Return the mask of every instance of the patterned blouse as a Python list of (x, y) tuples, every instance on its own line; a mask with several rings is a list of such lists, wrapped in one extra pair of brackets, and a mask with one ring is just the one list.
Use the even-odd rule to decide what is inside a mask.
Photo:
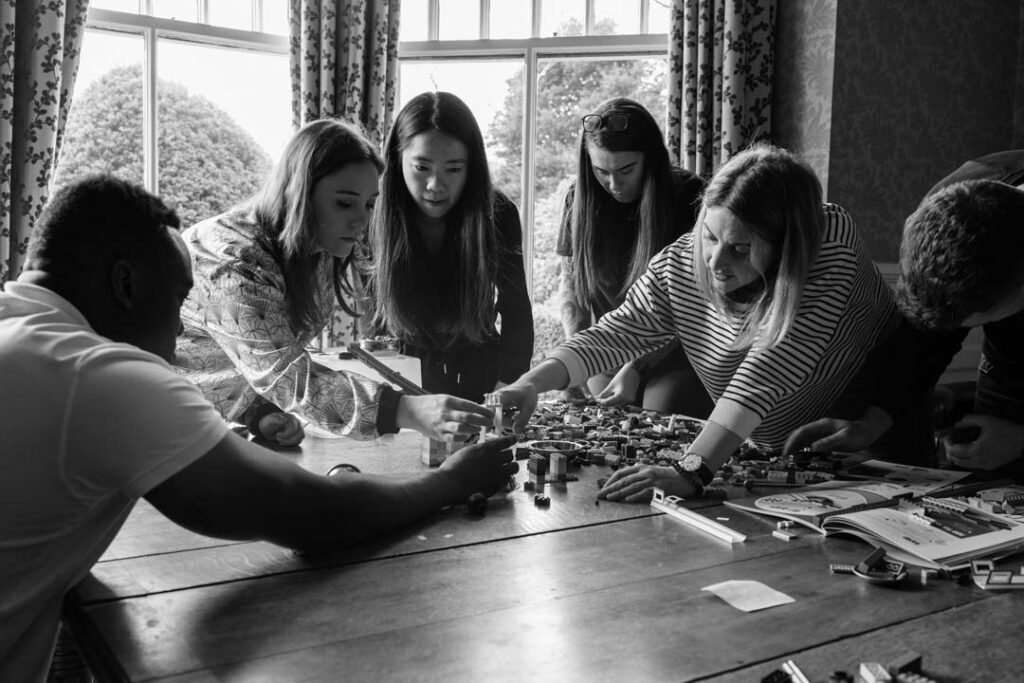
[(306, 349), (330, 315), (334, 295), (331, 258), (321, 258), (316, 268), (316, 293), (321, 316), (316, 329), (297, 334), (291, 327), (286, 309), (284, 280), (273, 245), (260, 238), (253, 214), (247, 210), (234, 210), (195, 225), (182, 233), (191, 255), (194, 286), (180, 313), (185, 328), (176, 348), (176, 367), (195, 382), (226, 419), (241, 421), (246, 411), (264, 399), (333, 433), (367, 440), (378, 436), (378, 410), (395, 410), (398, 395), (389, 387), (353, 373), (332, 370), (314, 362)]

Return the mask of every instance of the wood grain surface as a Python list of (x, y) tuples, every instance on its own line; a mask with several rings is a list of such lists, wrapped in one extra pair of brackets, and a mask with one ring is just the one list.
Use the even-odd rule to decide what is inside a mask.
[[(861, 542), (802, 531), (788, 543), (771, 536), (775, 521), (701, 501), (701, 512), (749, 536), (745, 543), (729, 545), (642, 505), (595, 503), (596, 481), (608, 468), (589, 467), (576, 472), (581, 480), (550, 489), (551, 507), (539, 509), (521, 488), (493, 502), (485, 518), (474, 518), (458, 506), (380, 542), (322, 557), (302, 557), (270, 544), (215, 541), (177, 530), (150, 507), (140, 504), (109, 551), (68, 603), (75, 627), (89, 644), (92, 659), (113, 679), (176, 681), (696, 681), (758, 681), (790, 657), (821, 682), (836, 668), (855, 668), (858, 662), (895, 657), (904, 646), (921, 651), (941, 681), (1020, 680), (1019, 627), (1024, 591), (1000, 595), (950, 581), (907, 582), (896, 588), (873, 585), (852, 576), (829, 574), (829, 563), (857, 563), (870, 549)], [(405, 437), (386, 447), (316, 439), (298, 451), (270, 455), (291, 458), (316, 472), (342, 460), (379, 473), (415, 470), (419, 465), (414, 442)], [(750, 613), (736, 609), (702, 588), (726, 580), (757, 580), (795, 599), (789, 604)], [(999, 675), (989, 679), (976, 677), (977, 668), (987, 666)]]

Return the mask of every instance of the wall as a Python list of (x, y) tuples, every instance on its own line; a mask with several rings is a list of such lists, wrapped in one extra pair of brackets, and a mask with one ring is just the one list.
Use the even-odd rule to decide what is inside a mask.
[(880, 262), (896, 261), (902, 223), (931, 185), (966, 159), (1013, 146), (1020, 17), (1020, 2), (1009, 0), (779, 0), (774, 120), (776, 141), (803, 154), (823, 177), (829, 199), (852, 211), (873, 257)]
[(832, 97), (835, 54), (835, 26), (837, 0), (779, 0), (777, 5), (775, 70), (772, 117), (773, 137), (776, 143), (786, 147), (800, 155), (814, 168), (827, 191), (832, 122)]

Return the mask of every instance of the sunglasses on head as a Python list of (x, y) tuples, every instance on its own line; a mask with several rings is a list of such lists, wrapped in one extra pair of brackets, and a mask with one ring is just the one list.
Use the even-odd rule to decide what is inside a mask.
[(591, 114), (584, 116), (581, 120), (584, 131), (589, 133), (605, 128), (612, 132), (619, 132), (623, 131), (628, 127), (629, 119), (628, 114), (616, 113), (607, 115)]

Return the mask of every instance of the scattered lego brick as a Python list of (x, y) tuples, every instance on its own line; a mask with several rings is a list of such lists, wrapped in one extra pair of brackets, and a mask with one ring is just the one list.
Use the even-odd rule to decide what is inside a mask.
[(889, 662), (886, 667), (891, 677), (895, 677), (899, 674), (904, 673), (920, 673), (922, 664), (922, 656), (915, 651), (907, 650), (902, 654)]
[(859, 668), (859, 676), (863, 683), (891, 683), (892, 679), (888, 672), (883, 665), (877, 662), (862, 662)]

